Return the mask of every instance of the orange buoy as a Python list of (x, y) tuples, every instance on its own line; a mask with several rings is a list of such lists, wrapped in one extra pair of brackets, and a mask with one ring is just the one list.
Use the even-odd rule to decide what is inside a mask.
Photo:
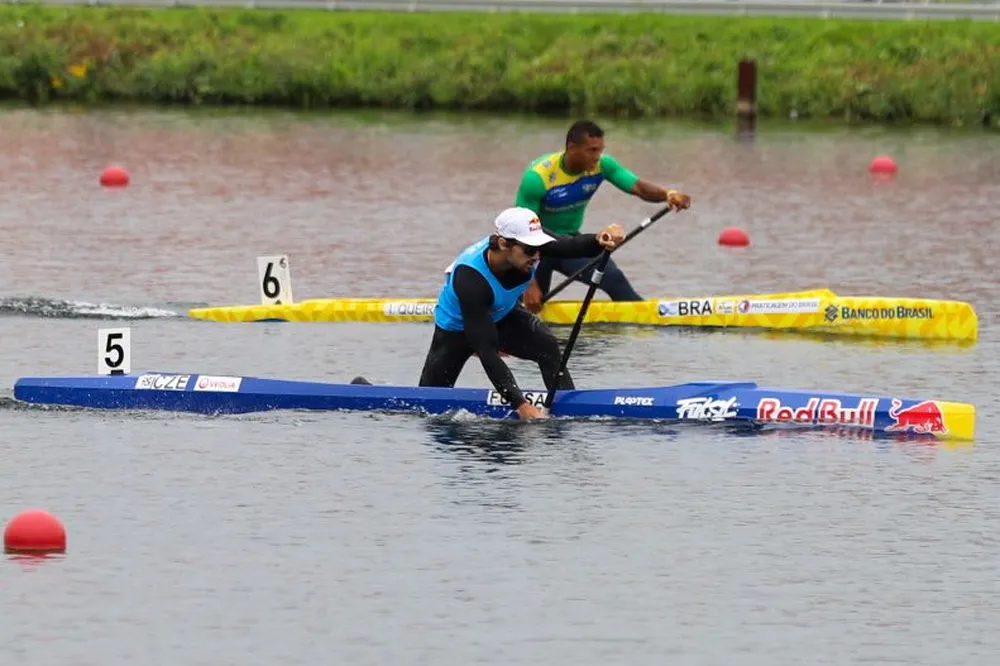
[(128, 185), (130, 180), (128, 172), (120, 167), (114, 165), (110, 165), (103, 170), (100, 177), (100, 185), (107, 187), (123, 187)]
[(881, 155), (874, 158), (871, 162), (869, 168), (870, 173), (877, 174), (889, 174), (896, 173), (898, 167), (896, 163), (891, 157), (885, 155)]
[(718, 239), (718, 244), (726, 246), (748, 246), (750, 243), (749, 235), (743, 229), (736, 227), (729, 227), (722, 230)]
[(63, 553), (66, 549), (66, 532), (61, 522), (54, 515), (39, 509), (31, 509), (23, 512), (14, 517), (7, 525), (4, 531), (4, 545), (6, 553), (29, 553), (33, 554), (52, 553)]

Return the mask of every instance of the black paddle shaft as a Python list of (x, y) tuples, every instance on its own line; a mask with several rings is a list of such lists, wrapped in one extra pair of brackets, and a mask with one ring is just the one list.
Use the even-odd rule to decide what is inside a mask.
[[(607, 262), (603, 255), (596, 258), (564, 280), (564, 281), (548, 292), (542, 299), (542, 304), (546, 303), (584, 273), (592, 268), (603, 260), (605, 267)], [(630, 240), (639, 234), (654, 222), (662, 217), (671, 210), (670, 205), (664, 207), (645, 220), (638, 226), (626, 235), (622, 241), (611, 252), (615, 251), (623, 246)]]
[(590, 304), (601, 280), (613, 250), (605, 250), (598, 259), (598, 265), (594, 272), (588, 291), (582, 303), (581, 308), (564, 350), (559, 368), (552, 387), (547, 393), (544, 406), (547, 410), (551, 407), (557, 387), (566, 373), (568, 361)]

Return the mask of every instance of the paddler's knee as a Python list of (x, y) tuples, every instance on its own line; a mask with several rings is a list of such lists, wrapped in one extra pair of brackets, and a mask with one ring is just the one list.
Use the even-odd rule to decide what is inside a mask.
[(546, 327), (537, 335), (535, 343), (538, 350), (538, 356), (543, 365), (550, 365), (555, 364), (558, 368), (558, 365), (561, 361), (562, 352), (558, 341), (552, 333)]

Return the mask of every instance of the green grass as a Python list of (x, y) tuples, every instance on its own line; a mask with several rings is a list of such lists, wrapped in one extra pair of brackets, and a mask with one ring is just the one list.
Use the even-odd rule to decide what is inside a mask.
[(122, 100), (157, 103), (275, 105), (297, 108), (356, 107), (505, 111), (706, 118), (731, 117), (735, 108), (737, 62), (744, 56), (758, 60), (758, 112), (764, 117), (834, 118), (852, 121), (911, 121), (955, 124), (998, 123), (1000, 108), (1000, 30), (993, 23), (964, 21), (872, 21), (648, 15), (588, 16), (483, 14), (411, 14), (201, 9), (148, 10), (113, 8), (7, 6), (0, 6), (0, 97), (40, 103), (62, 99), (93, 103)]

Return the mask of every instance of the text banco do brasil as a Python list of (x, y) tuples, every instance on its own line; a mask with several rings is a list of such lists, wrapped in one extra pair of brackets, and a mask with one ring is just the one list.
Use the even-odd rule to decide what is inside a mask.
[(879, 308), (853, 308), (841, 306), (841, 319), (933, 319), (933, 312), (931, 307), (924, 307), (914, 308), (900, 305), (895, 307)]

